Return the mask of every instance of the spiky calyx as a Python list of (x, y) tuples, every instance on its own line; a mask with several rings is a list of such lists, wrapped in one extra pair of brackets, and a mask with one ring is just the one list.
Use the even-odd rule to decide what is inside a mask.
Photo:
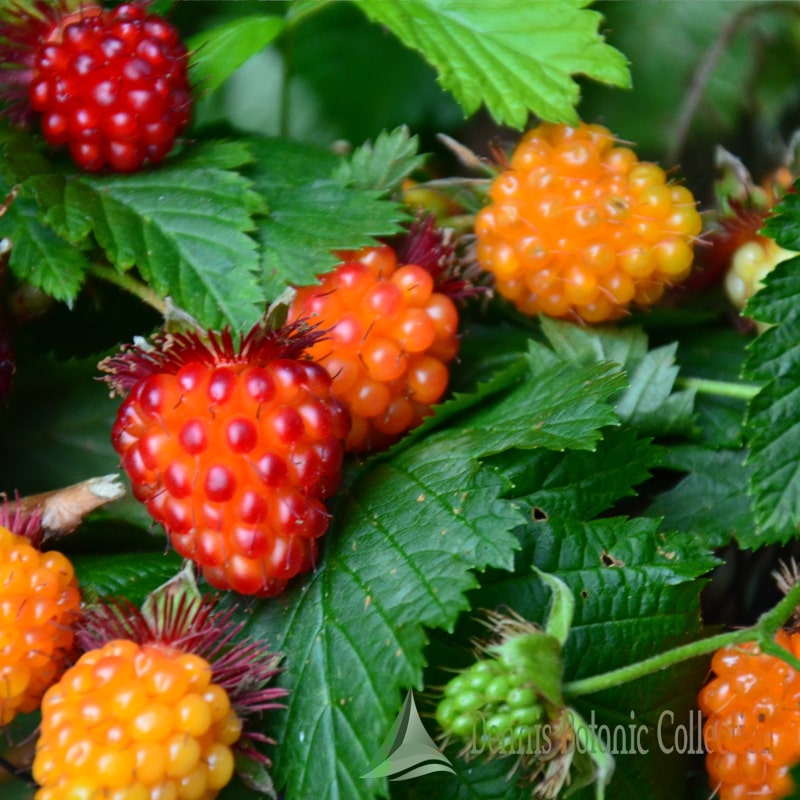
[(98, 605), (88, 611), (77, 635), (86, 652), (47, 694), (42, 705), (42, 724), (32, 771), (40, 787), (35, 800), (58, 800), (65, 797), (169, 797), (178, 800), (212, 800), (232, 778), (236, 749), (266, 761), (253, 747), (253, 741), (269, 741), (264, 735), (246, 730), (249, 716), (276, 708), (286, 691), (265, 685), (278, 673), (278, 660), (263, 643), (236, 639), (243, 625), (231, 623), (232, 610), (215, 611), (213, 599), (202, 599), (185, 594), (167, 594), (146, 613), (120, 600)]
[(325, 533), (330, 519), (323, 502), (338, 486), (343, 455), (342, 444), (349, 430), (349, 416), (331, 394), (331, 381), (324, 369), (301, 354), (321, 336), (302, 322), (275, 331), (258, 325), (236, 345), (231, 334), (171, 334), (155, 338), (154, 347), (136, 346), (101, 364), (114, 391), (130, 391), (119, 411), (111, 439), (131, 480), (134, 495), (145, 504), (155, 520), (164, 526), (177, 552), (199, 564), (211, 586), (267, 597), (282, 592), (289, 579), (314, 567), (318, 538)]

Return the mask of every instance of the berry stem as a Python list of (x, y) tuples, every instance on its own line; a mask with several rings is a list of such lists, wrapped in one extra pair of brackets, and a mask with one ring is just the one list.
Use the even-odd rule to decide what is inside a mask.
[(137, 297), (163, 315), (167, 314), (167, 306), (164, 300), (157, 295), (153, 290), (144, 283), (124, 273), (120, 273), (110, 267), (95, 263), (90, 266), (89, 272), (97, 277), (114, 284)]
[(745, 400), (750, 400), (763, 388), (757, 385), (690, 377), (680, 377), (675, 381), (678, 387), (686, 389), (693, 389), (700, 393)]
[(754, 626), (716, 635), (680, 646), (630, 665), (597, 675), (565, 683), (563, 687), (564, 695), (569, 698), (590, 694), (617, 686), (646, 676), (692, 658), (713, 652), (722, 647), (744, 643), (756, 640), (760, 646), (765, 643), (772, 654), (781, 658), (795, 668), (800, 667), (800, 662), (784, 649), (771, 647), (772, 638), (778, 630), (794, 612), (800, 600), (800, 583), (797, 583), (774, 608), (763, 614)]

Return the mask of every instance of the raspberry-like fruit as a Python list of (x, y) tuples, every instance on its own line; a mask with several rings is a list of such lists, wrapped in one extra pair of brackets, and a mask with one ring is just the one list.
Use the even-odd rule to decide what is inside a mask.
[[(800, 703), (800, 674), (780, 658), (760, 652), (755, 643), (723, 648), (714, 654), (711, 665), (714, 677), (701, 691), (698, 698), (699, 706), (706, 719), (703, 731), (707, 753), (706, 764), (712, 786), (721, 800), (736, 800), (753, 797), (775, 800), (788, 796), (794, 787), (788, 770), (800, 762), (800, 741), (797, 734)], [(800, 634), (778, 631), (776, 643), (796, 656), (800, 656)]]
[(180, 601), (167, 606), (166, 625), (155, 625), (139, 612), (119, 604), (107, 608), (105, 621), (98, 636), (96, 614), (92, 622), (96, 630), (78, 634), (87, 650), (46, 694), (42, 703), (42, 721), (33, 764), (33, 777), (40, 787), (34, 800), (63, 800), (67, 798), (107, 798), (113, 800), (213, 800), (230, 781), (234, 771), (234, 748), (255, 756), (244, 726), (247, 714), (276, 707), (275, 700), (286, 694), (283, 689), (263, 687), (277, 671), (277, 659), (252, 642), (231, 643), (231, 631), (238, 633), (242, 625), (231, 627), (230, 614), (210, 614), (200, 600)]
[(448, 683), (436, 711), (436, 720), (446, 734), (475, 743), (480, 749), (487, 748), (509, 754), (517, 752), (541, 736), (537, 726), (543, 721), (544, 712), (533, 684), (523, 668), (510, 666), (499, 659), (479, 659)]
[(62, 674), (73, 655), (74, 626), (80, 612), (80, 594), (72, 565), (64, 555), (56, 551), (40, 552), (35, 545), (39, 530), (36, 524), (28, 526), (18, 513), (9, 520), (0, 508), (0, 725), (7, 725), (20, 713), (31, 712), (38, 708), (45, 690)]
[(330, 518), (322, 501), (338, 488), (344, 441), (349, 427), (348, 414), (332, 396), (328, 372), (301, 354), (318, 337), (307, 326), (295, 325), (277, 332), (257, 325), (236, 348), (228, 331), (202, 341), (197, 334), (168, 335), (157, 340), (154, 351), (136, 347), (101, 365), (110, 375), (108, 380), (116, 390), (131, 391), (119, 410), (111, 440), (131, 481), (133, 493), (166, 530), (177, 553), (198, 563), (207, 581), (215, 587), (268, 597), (284, 590), (288, 579), (314, 566), (318, 538), (326, 532)]
[[(463, 288), (462, 282), (448, 283), (446, 277), (452, 250), (430, 217), (413, 227), (399, 252), (389, 245), (341, 253), (342, 262), (332, 271), (322, 276), (318, 285), (299, 288), (289, 310), (289, 321), (306, 318), (328, 331), (328, 335), (308, 349), (308, 353), (331, 375), (333, 393), (348, 409), (353, 423), (346, 444), (348, 450), (359, 451), (383, 448), (428, 416), (449, 385), (449, 363), (458, 352), (458, 310), (448, 294), (453, 287)], [(444, 277), (445, 281), (437, 291), (437, 279)]]
[(666, 285), (678, 283), (689, 275), (693, 260), (693, 241), (703, 226), (690, 190), (668, 182), (664, 169), (652, 163), (640, 162), (632, 150), (618, 145), (610, 132), (602, 126), (582, 124), (578, 126), (544, 123), (524, 135), (507, 168), (493, 181), (490, 192), (492, 202), (476, 216), (477, 261), (494, 275), (498, 292), (526, 314), (544, 314), (556, 317), (576, 317), (592, 323), (619, 318), (631, 304), (647, 307), (660, 299)]
[(767, 275), (781, 262), (799, 254), (782, 248), (773, 240), (762, 236), (757, 236), (739, 247), (734, 253), (724, 280), (725, 291), (732, 304), (738, 309), (743, 309), (747, 302), (762, 286)]
[[(40, 113), (42, 134), (51, 145), (68, 147), (74, 161), (85, 170), (97, 171), (105, 167), (126, 173), (163, 160), (190, 121), (192, 99), (187, 74), (188, 53), (173, 25), (158, 16), (148, 14), (143, 2), (124, 3), (109, 11), (88, 2), (69, 14), (62, 3), (36, 2), (32, 13), (16, 7), (0, 31), (5, 64), (15, 63), (21, 68), (5, 71), (3, 96), (18, 108), (10, 110), (19, 120)], [(28, 93), (24, 101), (21, 95), (23, 89)]]

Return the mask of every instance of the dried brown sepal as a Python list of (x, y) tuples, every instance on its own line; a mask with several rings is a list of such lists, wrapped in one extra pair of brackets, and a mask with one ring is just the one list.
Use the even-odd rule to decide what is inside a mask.
[(15, 501), (9, 501), (8, 496), (3, 493), (0, 497), (0, 525), (16, 535), (21, 536), (29, 540), (33, 546), (38, 548), (41, 543), (42, 535), (42, 512), (40, 508), (25, 509), (21, 504), (19, 494), (15, 492)]
[(34, 536), (43, 540), (56, 539), (73, 531), (78, 527), (86, 515), (100, 507), (124, 496), (125, 489), (117, 474), (95, 477), (66, 487), (43, 493), (21, 497), (17, 496), (12, 501), (4, 494), (0, 494), (3, 504), (2, 514), (8, 519), (20, 518), (29, 532), (21, 535)]
[(103, 359), (97, 367), (106, 374), (103, 378), (111, 388), (112, 395), (124, 395), (141, 381), (155, 374), (175, 374), (188, 363), (199, 363), (210, 367), (240, 363), (265, 364), (275, 359), (284, 358), (295, 360), (305, 358), (304, 351), (324, 336), (326, 332), (302, 320), (275, 329), (262, 322), (257, 324), (237, 342), (231, 330), (226, 328), (219, 332), (214, 331), (162, 332), (145, 341), (123, 346), (118, 354)]

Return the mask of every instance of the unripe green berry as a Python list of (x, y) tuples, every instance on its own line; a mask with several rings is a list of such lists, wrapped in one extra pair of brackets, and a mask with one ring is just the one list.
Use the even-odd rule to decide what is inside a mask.
[(469, 691), (469, 676), (466, 672), (459, 674), (449, 681), (444, 690), (445, 697), (454, 697), (466, 691)]
[(523, 708), (516, 708), (512, 710), (511, 717), (514, 724), (531, 726), (536, 724), (543, 718), (543, 708), (537, 703)]
[(529, 707), (537, 703), (537, 695), (534, 689), (530, 688), (516, 687), (509, 691), (506, 701), (511, 708), (524, 708)]
[(496, 676), (489, 684), (486, 688), (485, 693), (487, 702), (493, 703), (504, 702), (507, 697), (511, 687), (508, 678), (504, 676)]
[(484, 699), (483, 695), (477, 692), (468, 689), (453, 697), (453, 701), (456, 709), (460, 712), (471, 712), (476, 710), (484, 705)]
[(455, 718), (450, 725), (449, 732), (457, 737), (466, 739), (473, 735), (476, 721), (473, 714), (463, 713)]
[(449, 730), (453, 721), (458, 715), (458, 711), (452, 698), (444, 698), (438, 705), (436, 711), (436, 719), (440, 727), (445, 730)]

